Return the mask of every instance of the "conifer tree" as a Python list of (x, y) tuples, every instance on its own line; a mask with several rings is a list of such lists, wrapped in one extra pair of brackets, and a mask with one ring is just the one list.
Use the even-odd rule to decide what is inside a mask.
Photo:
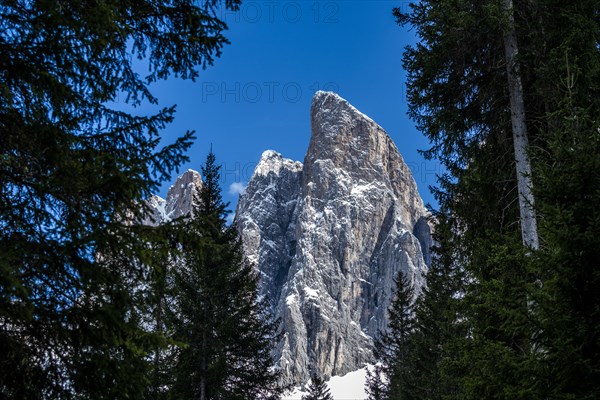
[[(187, 159), (184, 153), (194, 137), (191, 131), (165, 147), (159, 146), (161, 130), (173, 119), (174, 107), (166, 108), (151, 116), (135, 115), (123, 109), (159, 101), (149, 91), (149, 84), (173, 74), (184, 79), (196, 79), (199, 69), (211, 64), (227, 41), (223, 34), (226, 24), (218, 18), (220, 2), (213, 0), (198, 2), (187, 0), (172, 2), (106, 0), (101, 2), (59, 1), (3, 1), (0, 6), (0, 398), (141, 398), (147, 383), (146, 351), (162, 340), (147, 332), (136, 312), (134, 291), (148, 281), (147, 242), (139, 231), (143, 229), (128, 222), (143, 218), (139, 205)], [(147, 60), (147, 76), (140, 76), (134, 68), (134, 57)], [(226, 0), (224, 7), (237, 9), (239, 0)], [(111, 107), (116, 101), (129, 106)]]
[(380, 337), (375, 344), (375, 357), (382, 364), (377, 367), (374, 376), (370, 378), (368, 391), (372, 393), (380, 392), (379, 386), (385, 381), (387, 386), (385, 396), (390, 399), (406, 399), (410, 387), (411, 375), (409, 359), (411, 350), (411, 341), (414, 329), (414, 316), (413, 311), (414, 291), (408, 278), (400, 271), (395, 279), (395, 296), (388, 310), (389, 325), (386, 331), (380, 333)]
[[(594, 184), (577, 171), (595, 171), (598, 104), (598, 23), (598, 2), (586, 1), (567, 4), (552, 0), (513, 2), (511, 27), (506, 25), (507, 1), (479, 2), (463, 0), (414, 3), (407, 12), (395, 11), (400, 23), (414, 26), (421, 41), (404, 54), (409, 77), (409, 113), (433, 145), (424, 155), (440, 159), (448, 172), (440, 178), (436, 195), (441, 209), (455, 221), (441, 252), (459, 261), (463, 283), (456, 302), (464, 340), (442, 341), (441, 363), (435, 362), (440, 383), (456, 377), (457, 387), (441, 387), (440, 393), (448, 398), (477, 399), (593, 398), (598, 364), (597, 335), (591, 334), (598, 325), (597, 310), (586, 305), (597, 304), (597, 277), (590, 265), (596, 233), (594, 206), (584, 211), (583, 203), (595, 204)], [(518, 62), (523, 94), (525, 124), (533, 152), (533, 177), (539, 181), (535, 205), (540, 218), (539, 228), (540, 248), (533, 255), (521, 249), (522, 235), (519, 230), (518, 177), (514, 171), (514, 139), (511, 134), (511, 103), (507, 75), (514, 71), (514, 62)], [(507, 31), (519, 41), (519, 57), (511, 60), (505, 49)], [(451, 319), (436, 328), (438, 332), (452, 331)], [(423, 299), (423, 304), (439, 290), (431, 286)], [(436, 324), (421, 317), (419, 324), (435, 328)], [(416, 328), (415, 344), (424, 329)]]
[(376, 364), (372, 370), (367, 368), (365, 387), (365, 389), (368, 395), (368, 400), (385, 400), (389, 399), (389, 391), (388, 378), (384, 370), (384, 366), (380, 364)]
[(176, 220), (162, 225), (146, 227), (154, 233), (150, 236), (153, 240), (148, 242), (148, 262), (149, 283), (146, 290), (136, 291), (136, 295), (142, 298), (136, 302), (142, 306), (138, 308), (137, 313), (151, 331), (160, 337), (155, 343), (149, 356), (148, 384), (145, 391), (145, 398), (153, 400), (168, 399), (173, 385), (173, 374), (176, 352), (181, 343), (175, 342), (173, 336), (174, 316), (174, 300), (176, 296), (176, 290), (173, 273), (177, 263), (179, 250), (177, 244), (181, 236), (181, 229)]
[(541, 182), (536, 194), (540, 201), (538, 208), (544, 217), (540, 225), (543, 242), (535, 264), (539, 284), (534, 287), (532, 301), (536, 326), (536, 341), (541, 356), (540, 379), (546, 398), (595, 398), (600, 392), (600, 275), (597, 262), (600, 248), (600, 229), (598, 207), (600, 200), (598, 165), (600, 158), (600, 119), (600, 53), (597, 39), (600, 33), (600, 21), (592, 15), (598, 15), (600, 6), (597, 2), (587, 1), (565, 4), (549, 1), (553, 13), (545, 16), (546, 26), (545, 42), (548, 49), (542, 75), (545, 98), (551, 111), (547, 116), (547, 128), (542, 135), (546, 146), (536, 149), (533, 159)]
[(173, 394), (179, 398), (198, 398), (202, 400), (221, 399), (225, 398), (235, 400), (278, 399), (285, 388), (279, 386), (279, 372), (273, 368), (274, 362), (270, 353), (273, 345), (279, 338), (278, 325), (268, 313), (266, 303), (258, 299), (257, 276), (252, 266), (243, 261), (241, 246), (235, 227), (226, 225), (227, 204), (222, 201), (220, 185), (220, 166), (216, 165), (214, 155), (211, 150), (202, 169), (203, 185), (194, 201), (191, 216), (183, 221), (184, 233), (181, 243), (181, 260), (175, 272), (176, 298), (176, 309), (175, 340), (184, 344), (177, 356), (177, 363), (174, 369), (175, 379)]
[[(532, 360), (536, 357), (531, 346), (532, 328), (529, 323), (528, 294), (530, 284), (535, 280), (530, 272), (530, 263), (518, 244), (522, 242), (519, 226), (519, 196), (511, 121), (511, 105), (508, 84), (505, 51), (506, 17), (504, 0), (487, 3), (462, 0), (417, 3), (406, 13), (396, 12), (400, 23), (408, 23), (416, 28), (421, 42), (405, 52), (405, 64), (409, 77), (409, 113), (433, 145), (424, 155), (439, 158), (448, 172), (441, 176), (436, 196), (444, 213), (452, 216), (453, 225), (443, 251), (460, 261), (464, 276), (460, 315), (466, 333), (465, 340), (447, 343), (433, 359), (443, 357), (444, 363), (435, 362), (441, 383), (452, 381), (443, 379), (450, 370), (461, 376), (455, 389), (438, 387), (441, 396), (448, 390), (457, 398), (535, 398), (537, 389), (530, 382), (535, 371)], [(429, 333), (452, 332), (454, 320), (450, 314), (443, 327), (422, 318), (422, 323), (429, 325)], [(526, 63), (519, 63), (523, 88), (531, 86), (533, 65)], [(525, 116), (536, 114), (543, 106), (537, 101), (525, 101)], [(527, 13), (514, 11), (516, 35), (520, 35)], [(520, 42), (520, 55), (531, 49), (531, 44)], [(538, 136), (536, 130), (531, 130), (530, 142), (535, 142)], [(427, 296), (445, 298), (446, 294), (434, 294), (432, 290)]]
[(589, 171), (598, 171), (600, 156), (600, 121), (597, 113), (590, 114), (591, 107), (582, 108), (574, 104), (568, 93), (565, 100), (572, 110), (555, 114), (557, 126), (549, 140), (549, 150), (540, 156), (547, 160), (539, 171), (541, 181), (538, 193), (542, 201), (540, 210), (546, 215), (540, 229), (544, 233), (545, 245), (537, 255), (536, 271), (541, 280), (534, 297), (534, 315), (537, 329), (535, 338), (542, 357), (540, 385), (544, 387), (547, 398), (570, 398), (593, 399), (600, 392), (600, 273), (597, 262), (600, 256), (600, 217), (596, 211), (600, 203), (600, 180), (591, 176)]
[(326, 383), (317, 373), (313, 373), (311, 377), (311, 381), (308, 387), (308, 394), (302, 396), (302, 400), (334, 400)]
[(411, 376), (410, 398), (420, 399), (424, 398), (431, 399), (454, 398), (461, 393), (460, 388), (464, 373), (460, 367), (460, 349), (465, 343), (467, 332), (463, 319), (461, 299), (464, 293), (461, 263), (461, 257), (453, 243), (453, 231), (456, 227), (452, 217), (441, 211), (435, 214), (436, 228), (434, 235), (434, 242), (432, 262), (426, 276), (426, 284), (415, 304), (415, 327), (411, 339), (411, 352), (409, 361)]

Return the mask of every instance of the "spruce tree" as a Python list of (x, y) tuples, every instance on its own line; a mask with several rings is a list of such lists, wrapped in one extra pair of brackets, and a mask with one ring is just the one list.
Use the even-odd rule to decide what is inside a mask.
[(145, 393), (145, 398), (153, 400), (168, 399), (173, 385), (173, 370), (175, 363), (177, 350), (181, 343), (177, 343), (173, 337), (173, 328), (175, 319), (174, 310), (174, 302), (176, 295), (176, 288), (174, 284), (174, 268), (176, 268), (180, 250), (177, 244), (182, 234), (182, 230), (176, 220), (162, 225), (146, 227), (154, 234), (143, 237), (155, 239), (148, 242), (148, 262), (149, 284), (142, 290), (136, 290), (135, 295), (141, 298), (136, 303), (143, 305), (137, 309), (137, 313), (148, 329), (159, 337), (147, 358), (149, 362), (148, 383)]
[[(148, 281), (147, 243), (131, 220), (142, 219), (141, 203), (187, 159), (184, 154), (194, 136), (191, 131), (165, 147), (159, 146), (161, 130), (173, 119), (174, 107), (166, 108), (149, 117), (122, 111), (141, 104), (156, 103), (148, 84), (173, 74), (188, 80), (197, 77), (199, 67), (209, 66), (227, 41), (223, 35), (226, 25), (218, 17), (219, 1), (129, 2), (110, 0), (99, 2), (59, 1), (5, 1), (0, 4), (0, 398), (141, 398), (147, 383), (145, 354), (161, 339), (148, 333), (136, 313), (134, 291)], [(134, 57), (147, 61), (147, 76), (140, 76), (134, 68)], [(226, 8), (237, 9), (238, 0), (226, 0)]]
[(367, 368), (365, 387), (365, 389), (368, 395), (368, 400), (385, 400), (389, 399), (389, 391), (388, 378), (384, 370), (384, 366), (381, 364), (376, 364), (371, 371), (371, 369)]
[(550, 139), (549, 151), (540, 156), (552, 161), (542, 167), (539, 172), (541, 179), (539, 196), (543, 201), (541, 209), (546, 217), (540, 227), (546, 242), (535, 263), (540, 281), (534, 296), (534, 317), (537, 323), (536, 342), (542, 356), (541, 383), (547, 391), (548, 398), (566, 399), (570, 398), (589, 399), (597, 397), (600, 390), (600, 274), (597, 262), (600, 256), (600, 217), (596, 211), (600, 203), (600, 180), (593, 177), (590, 171), (598, 171), (600, 156), (600, 135), (598, 131), (600, 121), (596, 113), (590, 114), (588, 109), (579, 108), (569, 101), (573, 107), (570, 112), (553, 115), (562, 120)]
[(317, 373), (313, 373), (311, 377), (311, 381), (308, 387), (308, 394), (302, 396), (302, 400), (334, 400), (327, 385), (323, 378), (318, 375)]
[(253, 267), (244, 261), (236, 228), (226, 224), (227, 204), (222, 201), (220, 185), (220, 166), (216, 165), (214, 155), (211, 150), (202, 169), (203, 185), (194, 201), (191, 216), (183, 221), (184, 234), (180, 244), (181, 258), (175, 272), (176, 306), (175, 340), (184, 344), (177, 355), (177, 362), (173, 372), (175, 376), (173, 395), (178, 398), (198, 398), (204, 400), (228, 398), (233, 400), (278, 399), (284, 389), (278, 385), (279, 372), (273, 368), (274, 362), (270, 353), (274, 343), (279, 340), (278, 325), (268, 313), (266, 303), (258, 299), (257, 282), (258, 277)]
[(550, 2), (556, 11), (548, 23), (554, 30), (568, 23), (568, 28), (555, 35), (546, 34), (549, 49), (543, 73), (549, 108), (555, 110), (547, 116), (548, 128), (543, 135), (546, 145), (533, 153), (540, 182), (536, 195), (541, 201), (538, 207), (544, 218), (539, 228), (544, 240), (535, 263), (539, 284), (535, 286), (533, 301), (536, 326), (536, 340), (542, 360), (540, 385), (546, 389), (546, 398), (566, 399), (570, 398), (593, 399), (600, 393), (600, 275), (597, 263), (600, 246), (600, 218), (597, 211), (600, 198), (598, 171), (600, 156), (599, 126), (600, 104), (600, 54), (596, 39), (600, 33), (600, 20), (591, 16), (598, 13), (600, 7), (597, 2), (584, 1), (557, 6), (557, 2)]
[(375, 357), (382, 364), (376, 367), (375, 374), (369, 381), (368, 392), (373, 393), (381, 392), (379, 387), (385, 380), (387, 386), (385, 396), (391, 399), (406, 399), (411, 383), (411, 374), (409, 359), (411, 351), (411, 341), (414, 330), (414, 316), (413, 311), (414, 291), (408, 278), (400, 271), (395, 279), (395, 296), (388, 310), (389, 321), (387, 330), (381, 333), (375, 344)]
[[(408, 73), (409, 113), (433, 145), (424, 155), (441, 160), (447, 171), (440, 178), (436, 196), (444, 213), (452, 217), (451, 229), (440, 254), (455, 258), (462, 271), (462, 288), (455, 296), (463, 340), (453, 340), (441, 346), (441, 363), (437, 363), (440, 383), (459, 376), (456, 388), (441, 387), (441, 393), (448, 398), (527, 398), (593, 398), (597, 392), (598, 351), (597, 344), (597, 309), (588, 305), (597, 303), (597, 277), (591, 266), (595, 246), (595, 181), (590, 179), (597, 158), (598, 72), (598, 2), (586, 1), (566, 4), (553, 0), (531, 2), (515, 1), (512, 8), (513, 26), (506, 26), (507, 1), (478, 2), (462, 0), (458, 1), (426, 1), (413, 4), (406, 12), (396, 11), (399, 23), (413, 25), (421, 42), (406, 51), (404, 61)], [(536, 212), (540, 215), (539, 228), (540, 248), (534, 253), (521, 249), (518, 176), (515, 172), (508, 73), (514, 72), (514, 62), (518, 62), (523, 93), (524, 115), (531, 146)], [(511, 60), (504, 51), (508, 30), (519, 43), (519, 57)], [(435, 297), (436, 288), (432, 285), (422, 300)], [(436, 329), (452, 332), (450, 319)], [(421, 317), (422, 326), (437, 327)], [(424, 328), (418, 327), (415, 342)]]
[[(446, 174), (440, 176), (436, 197), (444, 214), (450, 215), (453, 222), (442, 251), (459, 262), (464, 275), (462, 292), (458, 293), (461, 323), (465, 332), (465, 340), (449, 341), (433, 358), (441, 382), (452, 382), (445, 378), (451, 371), (460, 376), (458, 387), (438, 387), (441, 396), (449, 391), (454, 398), (536, 398), (539, 394), (533, 378), (536, 355), (530, 342), (534, 330), (529, 321), (528, 296), (531, 285), (535, 280), (521, 244), (518, 179), (515, 167), (508, 71), (504, 45), (507, 33), (505, 2), (501, 0), (487, 3), (462, 0), (414, 3), (406, 13), (396, 12), (399, 22), (415, 27), (421, 42), (406, 51), (404, 61), (409, 77), (409, 114), (432, 143), (432, 147), (424, 153), (427, 157), (440, 159), (446, 169)], [(417, 330), (425, 333), (427, 324), (431, 334), (453, 331), (455, 320), (451, 313), (442, 326), (420, 319), (425, 326)], [(531, 15), (515, 6), (514, 19), (515, 36), (522, 37), (526, 20)], [(532, 85), (534, 65), (521, 61), (519, 72), (525, 90)], [(544, 105), (527, 96), (525, 102), (525, 117), (538, 114)], [(520, 62), (532, 47), (532, 43), (519, 41)], [(433, 293), (433, 286), (425, 297), (447, 299), (447, 293)], [(537, 143), (539, 135), (535, 129), (530, 129), (530, 143)], [(434, 343), (447, 339), (434, 337)], [(450, 223), (446, 218), (437, 223)], [(427, 343), (427, 335), (419, 337)]]
[(411, 353), (408, 361), (411, 374), (410, 398), (442, 399), (459, 398), (461, 383), (465, 373), (460, 367), (460, 349), (465, 343), (467, 336), (461, 299), (464, 294), (461, 257), (453, 243), (453, 231), (456, 227), (456, 221), (447, 213), (440, 211), (435, 214), (436, 229), (433, 236), (434, 242), (432, 262), (426, 276), (426, 284), (415, 304), (415, 325), (411, 340)]

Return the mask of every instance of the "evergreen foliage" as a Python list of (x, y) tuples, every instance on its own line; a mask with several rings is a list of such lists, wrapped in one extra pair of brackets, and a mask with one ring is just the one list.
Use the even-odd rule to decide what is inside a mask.
[(372, 370), (367, 368), (366, 376), (365, 389), (368, 395), (368, 400), (385, 400), (389, 399), (388, 377), (384, 371), (385, 367), (381, 364), (376, 364)]
[(318, 374), (314, 373), (311, 377), (311, 381), (308, 387), (308, 394), (303, 396), (302, 395), (302, 400), (334, 400), (326, 383)]
[[(147, 359), (150, 365), (147, 375), (148, 382), (144, 398), (153, 400), (168, 399), (170, 395), (170, 389), (174, 383), (173, 372), (176, 360), (177, 349), (184, 344), (173, 340), (173, 327), (176, 317), (174, 313), (177, 288), (175, 284), (173, 275), (179, 249), (177, 244), (181, 237), (182, 231), (176, 220), (174, 222), (146, 228), (154, 233), (151, 237), (155, 240), (148, 243), (149, 257), (149, 283), (146, 290), (138, 290), (133, 294), (140, 297), (136, 303), (141, 305), (137, 310), (137, 314), (147, 328), (158, 336), (161, 340), (155, 342)], [(148, 238), (149, 234), (143, 237)]]
[(583, 1), (566, 4), (554, 0), (514, 1), (515, 32), (519, 46), (519, 62), (533, 167), (533, 181), (539, 225), (540, 249), (534, 252), (521, 246), (518, 199), (503, 41), (507, 30), (506, 1), (487, 2), (445, 0), (416, 2), (404, 10), (394, 10), (400, 24), (414, 27), (420, 41), (405, 51), (404, 63), (408, 76), (409, 114), (433, 145), (424, 156), (441, 160), (446, 170), (435, 193), (441, 208), (436, 214), (436, 256), (427, 278), (428, 287), (416, 303), (413, 343), (416, 398), (497, 399), (595, 398), (600, 391), (598, 333), (600, 326), (598, 309), (599, 277), (594, 263), (600, 243), (597, 220), (598, 181), (597, 164), (600, 157), (598, 138), (600, 47), (600, 11), (597, 1)]
[[(144, 102), (157, 103), (147, 85), (172, 74), (185, 79), (196, 79), (199, 67), (209, 66), (227, 41), (223, 35), (226, 25), (218, 18), (219, 2), (212, 0), (199, 3), (189, 0), (170, 2), (108, 0), (100, 2), (60, 1), (3, 1), (0, 6), (0, 398), (141, 398), (148, 382), (147, 351), (165, 343), (160, 335), (147, 333), (139, 313), (140, 288), (154, 275), (148, 243), (158, 240), (152, 231), (130, 222), (140, 220), (145, 212), (138, 206), (187, 159), (183, 152), (190, 146), (194, 133), (188, 132), (169, 145), (159, 148), (160, 130), (173, 119), (174, 107), (164, 109), (152, 116), (136, 116), (109, 106), (117, 101), (137, 107)], [(148, 75), (142, 78), (133, 70), (133, 56), (147, 61)], [(237, 9), (239, 0), (226, 0), (224, 7)]]
[(447, 213), (440, 211), (435, 216), (436, 229), (434, 233), (434, 243), (432, 263), (426, 275), (426, 287), (424, 287), (415, 304), (414, 331), (410, 340), (410, 350), (409, 366), (411, 374), (410, 398), (422, 399), (460, 398), (455, 396), (460, 393), (458, 389), (465, 374), (465, 369), (461, 366), (459, 349), (464, 346), (467, 335), (467, 328), (464, 323), (463, 304), (460, 299), (464, 291), (464, 285), (461, 255), (453, 244), (453, 230), (456, 229), (455, 221)]
[(380, 393), (390, 399), (407, 399), (406, 394), (411, 383), (412, 375), (409, 364), (409, 359), (411, 351), (411, 339), (414, 329), (414, 317), (413, 313), (414, 291), (408, 278), (400, 271), (395, 279), (395, 296), (388, 310), (389, 325), (386, 331), (380, 333), (380, 337), (375, 344), (375, 357), (381, 364), (375, 367), (374, 375), (369, 376), (373, 386), (369, 385), (369, 392), (377, 393), (381, 391), (379, 388), (383, 380), (387, 381), (386, 393)]
[(180, 242), (180, 259), (174, 272), (176, 292), (175, 307), (174, 340), (185, 344), (178, 352), (174, 372), (175, 379), (173, 390), (174, 398), (225, 399), (239, 400), (278, 399), (284, 389), (279, 384), (280, 372), (273, 369), (274, 361), (270, 354), (273, 344), (279, 340), (278, 324), (272, 320), (265, 302), (258, 299), (257, 276), (252, 266), (244, 262), (236, 227), (226, 225), (227, 205), (223, 202), (219, 185), (220, 167), (215, 162), (215, 155), (211, 152), (202, 168), (203, 186), (195, 197), (191, 217), (182, 221), (184, 232)]
[[(597, 210), (600, 203), (600, 136), (599, 103), (600, 56), (587, 35), (592, 35), (590, 20), (586, 15), (570, 15), (564, 14), (565, 19), (577, 21), (580, 31), (566, 36), (560, 50), (564, 50), (562, 68), (554, 73), (564, 77), (557, 82), (559, 109), (550, 116), (553, 129), (544, 134), (547, 145), (544, 150), (535, 152), (539, 182), (538, 195), (542, 201), (539, 208), (544, 217), (541, 228), (545, 244), (534, 261), (535, 273), (539, 280), (532, 299), (536, 332), (536, 343), (544, 357), (540, 370), (540, 385), (547, 389), (544, 393), (548, 398), (573, 399), (595, 399), (600, 391), (600, 283), (600, 270), (598, 266), (600, 246), (600, 216)], [(596, 38), (599, 31), (596, 23)]]

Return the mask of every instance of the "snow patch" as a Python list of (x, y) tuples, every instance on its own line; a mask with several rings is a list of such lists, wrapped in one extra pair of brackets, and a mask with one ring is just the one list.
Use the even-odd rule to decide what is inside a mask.
[(292, 294), (286, 297), (286, 303), (289, 307), (290, 306), (296, 303), (296, 298), (295, 294)]
[[(373, 370), (373, 366), (369, 365), (367, 367), (347, 374), (343, 376), (333, 376), (327, 383), (334, 400), (364, 400), (368, 398), (365, 388), (367, 369)], [(290, 394), (283, 397), (283, 400), (299, 400), (308, 393), (300, 388), (297, 388)]]
[(306, 296), (306, 297), (315, 299), (319, 297), (318, 290), (310, 288), (311, 287), (304, 287), (304, 292)]

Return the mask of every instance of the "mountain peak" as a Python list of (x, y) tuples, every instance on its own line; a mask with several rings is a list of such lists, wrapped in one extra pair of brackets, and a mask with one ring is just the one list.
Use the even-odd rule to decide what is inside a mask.
[(261, 156), (261, 160), (276, 157), (281, 157), (281, 154), (273, 150), (268, 149), (263, 152)]
[(311, 109), (311, 120), (319, 120), (334, 125), (350, 125), (354, 123), (358, 120), (363, 120), (371, 124), (377, 125), (371, 118), (361, 112), (349, 102), (338, 94), (334, 92), (317, 91), (313, 97)]
[(172, 220), (185, 215), (189, 215), (191, 212), (194, 193), (198, 192), (202, 186), (203, 182), (200, 173), (191, 169), (189, 169), (176, 179), (176, 181), (169, 189), (167, 194), (165, 212), (167, 218)]
[(320, 90), (316, 91), (313, 97), (313, 103), (329, 97), (334, 99), (337, 101), (345, 101), (340, 95), (335, 92), (331, 91), (327, 91)]
[(320, 91), (314, 95), (311, 111), (311, 139), (303, 164), (285, 159), (278, 153), (270, 151), (264, 153), (238, 205), (236, 216), (246, 258), (256, 266), (261, 276), (260, 290), (282, 323), (284, 340), (276, 350), (279, 366), (290, 383), (306, 382), (312, 369), (326, 376), (339, 375), (361, 368), (365, 363), (374, 361), (372, 352), (373, 338), (387, 326), (387, 309), (392, 297), (395, 276), (400, 269), (411, 278), (418, 292), (427, 261), (428, 232), (424, 217), (426, 212), (412, 176), (393, 142), (383, 129), (336, 93)]
[(253, 175), (257, 175), (266, 176), (273, 172), (275, 175), (279, 175), (282, 169), (297, 172), (302, 170), (302, 163), (285, 158), (278, 152), (271, 150), (267, 150), (263, 152), (260, 160), (255, 169)]
[(391, 141), (383, 129), (370, 118), (365, 115), (336, 93), (319, 91), (315, 94), (311, 108), (311, 138), (305, 161), (309, 168), (317, 160), (332, 160), (335, 166), (348, 171), (359, 169), (369, 168), (380, 163), (380, 158), (388, 151), (387, 146)]
[(407, 200), (399, 204), (406, 224), (411, 227), (417, 222), (416, 216), (424, 213), (423, 203), (417, 192), (416, 184), (410, 171), (395, 145), (383, 128), (334, 92), (321, 92), (315, 94), (311, 109), (311, 137), (308, 150), (305, 157), (303, 178), (306, 187), (319, 196), (350, 194), (354, 191), (360, 190), (359, 186), (371, 182), (385, 182), (391, 189), (395, 196)]

